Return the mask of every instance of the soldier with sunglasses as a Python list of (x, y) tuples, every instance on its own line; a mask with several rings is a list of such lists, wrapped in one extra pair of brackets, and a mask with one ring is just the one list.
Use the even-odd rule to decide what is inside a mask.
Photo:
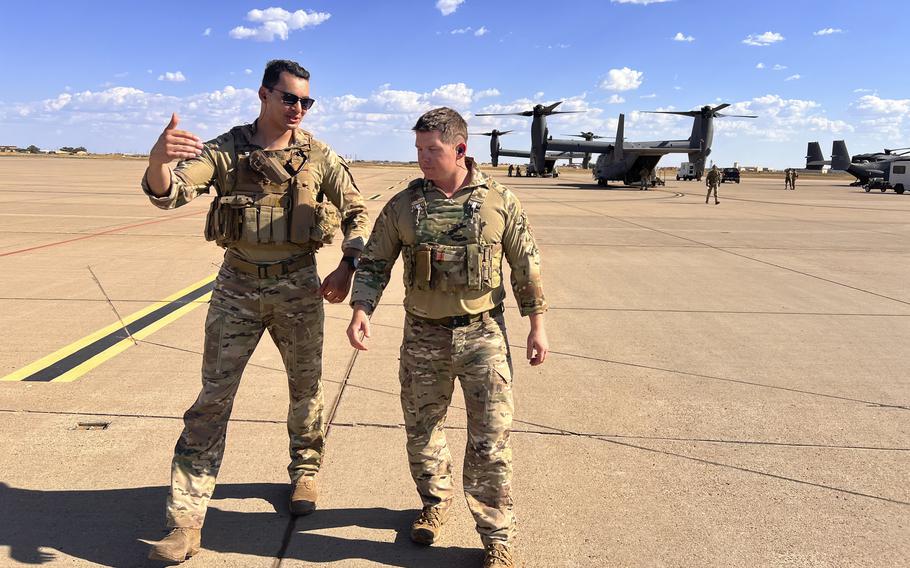
[[(182, 206), (203, 193), (214, 193), (205, 226), (205, 238), (226, 249), (206, 318), (201, 393), (184, 416), (184, 429), (176, 445), (171, 470), (171, 487), (165, 510), (170, 534), (152, 545), (149, 558), (180, 563), (199, 551), (202, 524), (223, 457), (227, 425), (242, 372), (266, 329), (280, 351), (288, 376), (290, 399), (287, 423), (290, 441), (291, 514), (310, 514), (316, 508), (316, 477), (324, 452), (325, 429), (321, 378), (324, 313), (322, 299), (336, 304), (347, 298), (358, 259), (369, 233), (365, 206), (344, 159), (298, 126), (315, 101), (309, 97), (309, 72), (293, 61), (276, 60), (268, 62), (258, 94), (262, 110), (253, 124), (241, 125), (204, 144), (194, 134), (179, 129), (176, 113), (152, 149), (142, 187), (153, 203), (164, 210)], [(339, 225), (344, 234), (342, 262), (320, 285), (314, 253), (322, 246), (330, 243)], [(167, 164), (181, 159), (173, 170)]]

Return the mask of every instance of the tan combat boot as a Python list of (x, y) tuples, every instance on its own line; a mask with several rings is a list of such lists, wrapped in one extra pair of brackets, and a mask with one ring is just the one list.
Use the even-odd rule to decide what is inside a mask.
[(317, 491), (315, 478), (305, 476), (297, 480), (292, 487), (289, 506), (291, 514), (299, 516), (309, 515), (316, 510)]
[(410, 536), (413, 541), (419, 544), (430, 545), (434, 543), (438, 538), (440, 534), (442, 525), (448, 520), (449, 512), (448, 507), (430, 506), (425, 506), (412, 524)]
[(173, 528), (163, 540), (151, 543), (152, 547), (149, 553), (149, 559), (174, 563), (180, 563), (190, 558), (199, 552), (201, 543), (201, 529), (197, 528), (179, 528)]
[(482, 568), (514, 568), (515, 565), (512, 556), (511, 551), (508, 545), (501, 543), (495, 542), (485, 546), (485, 553)]

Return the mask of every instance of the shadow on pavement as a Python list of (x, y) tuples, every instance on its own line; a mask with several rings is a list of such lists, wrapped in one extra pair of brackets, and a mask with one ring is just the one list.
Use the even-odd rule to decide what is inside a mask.
[[(44, 564), (58, 560), (54, 550), (100, 565), (117, 567), (162, 565), (147, 560), (148, 545), (138, 539), (156, 540), (164, 537), (164, 506), (167, 490), (165, 486), (102, 490), (48, 491), (15, 488), (0, 482), (0, 547), (9, 547), (9, 559), (25, 564)], [(421, 566), (455, 566), (480, 564), (481, 548), (441, 547), (420, 547), (411, 543), (408, 536), (409, 526), (417, 511), (379, 508), (354, 509), (322, 509), (308, 517), (298, 519), (284, 557), (314, 563), (362, 559), (390, 566), (413, 568)], [(205, 553), (230, 553), (271, 558), (278, 555), (290, 518), (286, 505), (288, 486), (284, 484), (219, 484), (208, 511), (202, 543)], [(397, 531), (395, 543), (356, 539), (349, 539), (310, 532), (351, 526)], [(228, 499), (260, 499), (268, 502), (272, 511), (242, 512), (221, 510), (219, 504)], [(188, 565), (202, 565), (191, 561)]]

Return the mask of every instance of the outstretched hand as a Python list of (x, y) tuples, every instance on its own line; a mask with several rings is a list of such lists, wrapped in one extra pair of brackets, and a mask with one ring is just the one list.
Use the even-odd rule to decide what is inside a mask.
[(195, 135), (190, 132), (176, 129), (180, 118), (174, 112), (169, 122), (150, 152), (149, 161), (151, 165), (164, 165), (174, 160), (194, 158), (202, 154), (203, 142)]

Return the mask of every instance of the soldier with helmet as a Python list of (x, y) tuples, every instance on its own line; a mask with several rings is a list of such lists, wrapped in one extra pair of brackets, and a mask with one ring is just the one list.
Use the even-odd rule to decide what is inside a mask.
[[(182, 206), (198, 196), (215, 190), (205, 225), (205, 238), (227, 250), (215, 284), (206, 320), (201, 393), (184, 416), (184, 428), (174, 451), (166, 512), (169, 535), (152, 546), (149, 558), (179, 563), (199, 551), (202, 525), (223, 457), (227, 425), (242, 373), (265, 329), (277, 345), (287, 371), (290, 395), (287, 424), (290, 442), (291, 514), (306, 514), (316, 509), (316, 476), (323, 457), (325, 438), (322, 383), (323, 299), (336, 303), (346, 298), (368, 231), (368, 221), (363, 200), (345, 161), (326, 145), (298, 126), (314, 101), (309, 96), (309, 72), (293, 61), (275, 60), (268, 62), (259, 91), (260, 115), (252, 124), (239, 126), (205, 144), (190, 132), (179, 130), (176, 114), (151, 150), (142, 188), (156, 206), (166, 210)], [(342, 263), (320, 284), (314, 253), (332, 240), (339, 225), (344, 234)], [(182, 160), (173, 170), (167, 164), (176, 159)]]
[(543, 364), (549, 350), (543, 320), (547, 306), (541, 284), (539, 252), (522, 206), (512, 192), (479, 171), (473, 159), (467, 156), (467, 124), (452, 108), (438, 108), (423, 114), (414, 126), (419, 165), (424, 175), (388, 201), (376, 222), (356, 275), (351, 301), (353, 313), (347, 336), (354, 348), (367, 349), (363, 337), (370, 337), (369, 315), (375, 310), (399, 255), (403, 256), (406, 313), (399, 374), (410, 470), (424, 507), (411, 526), (411, 539), (426, 546), (436, 541), (449, 514), (454, 492), (451, 457), (442, 428), (458, 376), (466, 403), (468, 431), (462, 485), (485, 549), (484, 568), (510, 568), (514, 566), (512, 547), (515, 530), (511, 490), (512, 460), (510, 437), (513, 410), (512, 366), (503, 317), (504, 286), (501, 265), (504, 257), (512, 268), (511, 283), (521, 314), (530, 318), (531, 326), (526, 353), (531, 365)]

